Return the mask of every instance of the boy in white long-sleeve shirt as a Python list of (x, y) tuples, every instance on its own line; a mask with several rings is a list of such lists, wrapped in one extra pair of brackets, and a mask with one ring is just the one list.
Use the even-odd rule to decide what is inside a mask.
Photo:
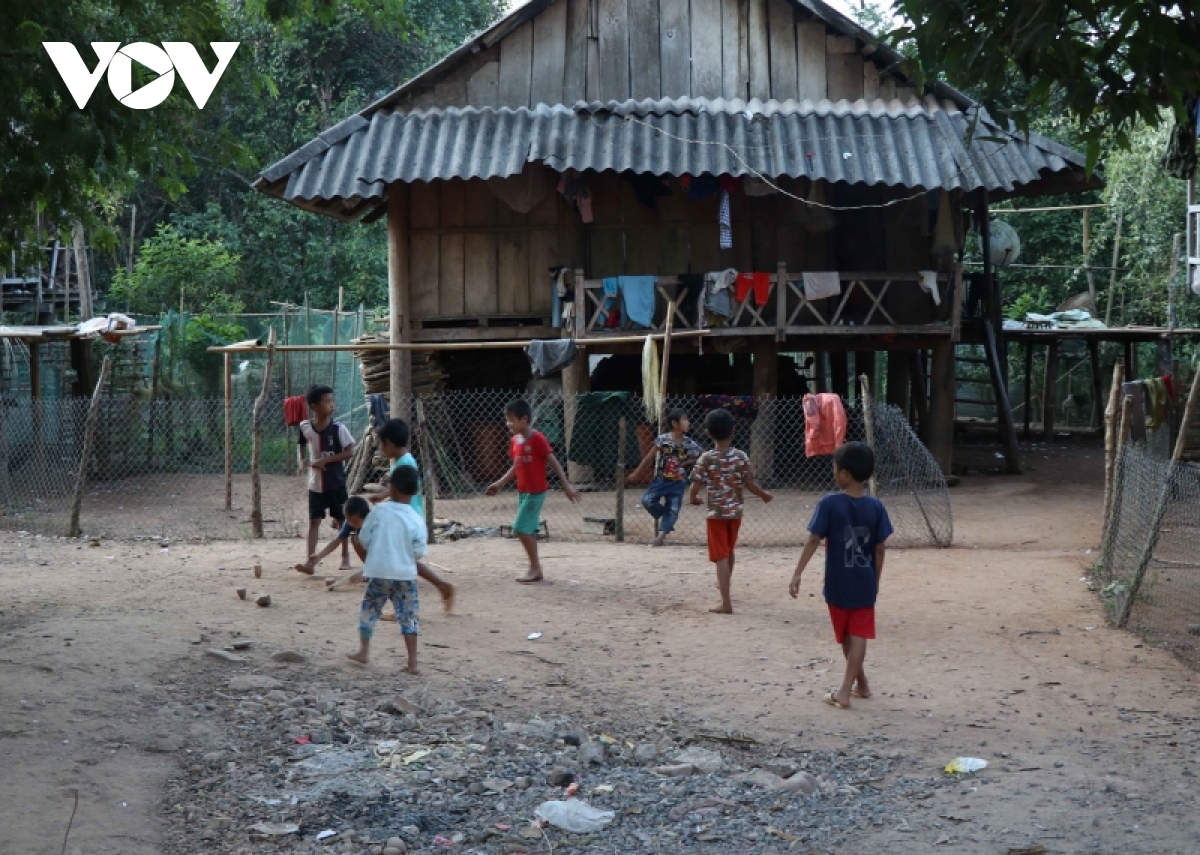
[(360, 649), (347, 657), (361, 664), (368, 663), (370, 642), (385, 603), (391, 599), (407, 651), (407, 673), (417, 674), (417, 641), (419, 633), (419, 612), (417, 561), (427, 552), (427, 531), (425, 522), (411, 507), (411, 498), (419, 492), (418, 470), (409, 466), (400, 466), (393, 470), (390, 479), (390, 501), (377, 505), (371, 512), (359, 533), (353, 536), (351, 542), (364, 565), (363, 576), (369, 581), (362, 603), (359, 622)]

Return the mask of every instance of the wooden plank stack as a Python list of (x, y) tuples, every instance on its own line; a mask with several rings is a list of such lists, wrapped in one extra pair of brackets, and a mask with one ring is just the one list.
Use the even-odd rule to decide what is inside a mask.
[[(390, 352), (383, 350), (353, 351), (359, 361), (366, 395), (378, 394), (387, 395), (390, 387)], [(436, 354), (429, 352), (411, 351), (412, 371), (412, 389), (415, 394), (442, 392), (447, 375), (440, 365)], [(387, 333), (369, 333), (353, 340), (351, 344), (386, 344), (390, 341)]]

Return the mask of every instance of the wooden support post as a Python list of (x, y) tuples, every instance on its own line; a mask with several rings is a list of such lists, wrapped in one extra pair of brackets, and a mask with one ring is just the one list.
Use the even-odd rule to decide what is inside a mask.
[(578, 397), (580, 393), (590, 391), (589, 357), (586, 351), (580, 353), (574, 363), (562, 370), (562, 376), (564, 407), (564, 433), (568, 451), (567, 470), (569, 480), (575, 484), (592, 482), (592, 467), (571, 461), (569, 450), (572, 446), (576, 417)]
[(989, 372), (998, 409), (998, 423), (1002, 441), (1005, 447), (1006, 467), (1010, 474), (1020, 474), (1022, 470), (1019, 445), (1011, 404), (1001, 365), (996, 334), (989, 319), (984, 321)]
[(618, 442), (616, 458), (616, 466), (614, 474), (616, 502), (615, 513), (615, 534), (617, 542), (625, 542), (624, 519), (625, 486), (626, 466), (624, 456), (627, 432), (627, 421), (625, 417), (620, 417), (618, 424)]
[[(1099, 561), (1104, 562), (1110, 557), (1112, 545), (1119, 523), (1126, 481), (1121, 476), (1129, 440), (1132, 406), (1132, 397), (1124, 395), (1114, 435), (1115, 441), (1115, 453), (1113, 457), (1113, 470), (1111, 495), (1107, 496), (1104, 517), (1105, 523), (1102, 533), (1102, 539), (1099, 550)], [(1099, 563), (1095, 572), (1101, 568)]]
[(80, 522), (81, 504), (96, 434), (103, 388), (108, 378), (111, 368), (111, 359), (106, 356), (103, 361), (99, 377), (93, 392), (85, 423), (84, 433), (72, 503), (68, 531), (68, 537), (79, 537), (81, 533)]
[(1138, 342), (1126, 342), (1126, 382), (1139, 379), (1140, 375), (1138, 364)]
[(1105, 519), (1110, 511), (1119, 426), (1118, 419), (1122, 385), (1124, 378), (1124, 361), (1118, 358), (1114, 363), (1109, 397), (1104, 414), (1105, 436)]
[(952, 467), (956, 392), (954, 351), (955, 345), (947, 339), (934, 343), (930, 382), (929, 423), (927, 446), (946, 476), (950, 476)]
[(887, 351), (887, 380), (886, 403), (899, 408), (908, 418), (910, 399), (910, 364), (907, 353), (899, 351)]
[(232, 509), (233, 444), (232, 364), (232, 354), (227, 351), (224, 355), (224, 393), (225, 475), (224, 509), (228, 511)]
[(1090, 263), (1091, 239), (1091, 228), (1090, 209), (1084, 209), (1082, 215), (1082, 247), (1083, 261), (1091, 306), (1091, 313), (1093, 317), (1097, 317), (1099, 313), (1098, 300), (1093, 272)]
[(1170, 262), (1170, 270), (1168, 278), (1168, 346), (1172, 335), (1178, 324), (1176, 305), (1176, 280), (1180, 252), (1181, 234), (1176, 232), (1173, 237), (1173, 241)]
[(1055, 339), (1051, 339), (1047, 346), (1042, 405), (1043, 417), (1043, 439), (1048, 442), (1052, 440), (1054, 432), (1057, 406), (1057, 393), (1059, 342)]
[(855, 362), (854, 374), (860, 377), (866, 375), (873, 389), (876, 382), (876, 355), (874, 351), (856, 351), (854, 354), (854, 364)]
[(252, 420), (251, 493), (251, 514), (252, 536), (258, 539), (264, 538), (261, 490), (261, 472), (262, 422), (269, 394), (274, 360), (275, 332), (272, 326), (269, 331), (268, 347), (261, 391), (255, 402)]
[(928, 385), (925, 368), (924, 351), (916, 350), (909, 353), (911, 386), (913, 399), (913, 406), (916, 412), (919, 436), (928, 445), (929, 425), (930, 419)]
[(752, 392), (758, 403), (759, 415), (751, 425), (751, 453), (754, 459), (754, 467), (760, 482), (765, 485), (773, 484), (775, 442), (776, 412), (778, 397), (778, 368), (777, 345), (766, 337), (755, 340), (753, 347)]
[(815, 352), (813, 376), (816, 393), (826, 393), (828, 389), (827, 362), (827, 354), (823, 352)]
[[(40, 367), (40, 344), (35, 341), (28, 341), (29, 355), (29, 371), (30, 393), (32, 408), (32, 417), (31, 422), (36, 471), (45, 472), (44, 421)], [(0, 407), (4, 403), (0, 401)]]
[[(285, 398), (291, 397), (291, 390), (290, 357), (287, 353), (282, 358), (282, 363), (284, 394)], [(289, 304), (285, 302), (281, 309), (282, 333), (282, 345), (287, 346), (290, 342), (289, 315)]]
[(1123, 222), (1123, 210), (1119, 210), (1110, 269), (1110, 277), (1106, 303), (1105, 317), (1104, 322), (1106, 326), (1111, 326), (1112, 307), (1114, 302), (1117, 271), (1119, 261)]
[(1097, 429), (1102, 423), (1104, 408), (1102, 385), (1102, 372), (1099, 351), (1099, 342), (1094, 339), (1088, 339), (1087, 346), (1089, 355), (1093, 402), (1090, 426), (1093, 430)]
[[(862, 406), (867, 445), (876, 452), (874, 422), (873, 401), (871, 391), (871, 385), (868, 375), (864, 373), (859, 375), (860, 391), (860, 398)], [(875, 475), (873, 473), (868, 481), (868, 491), (871, 496), (877, 496)]]
[[(422, 476), (424, 482), (423, 486), (424, 506), (428, 540), (431, 544), (434, 539), (435, 511), (435, 497), (438, 492), (432, 445), (429, 439), (428, 426), (423, 402), (418, 398), (415, 403), (417, 434), (421, 459), (424, 463)], [(364, 463), (364, 471), (369, 465), (369, 457)]]
[[(339, 286), (337, 306), (333, 315), (332, 332), (332, 345), (337, 346), (339, 342), (340, 332), (340, 319), (343, 309), (344, 291), (344, 287)], [(338, 351), (331, 351), (331, 371), (330, 388), (336, 392), (337, 388), (337, 375)]]
[(585, 336), (586, 332), (588, 312), (584, 277), (585, 273), (582, 268), (575, 268), (573, 281), (574, 299), (574, 337), (581, 338)]
[[(1135, 568), (1127, 596), (1117, 623), (1118, 628), (1123, 628), (1128, 621), (1137, 596), (1144, 581), (1145, 575), (1160, 536), (1164, 517), (1175, 483), (1175, 475), (1186, 445), (1187, 431), (1183, 429), (1178, 437), (1157, 502), (1153, 519), (1146, 542)], [(1183, 424), (1190, 425), (1200, 396), (1200, 371), (1197, 371), (1193, 378), (1188, 399), (1184, 409)]]
[(1024, 426), (1023, 435), (1027, 440), (1030, 436), (1031, 428), (1033, 353), (1034, 345), (1031, 339), (1025, 342), (1025, 372), (1024, 395)]
[(776, 290), (775, 333), (775, 340), (779, 345), (786, 341), (787, 316), (787, 307), (788, 284), (786, 263), (778, 262), (775, 280)]
[(73, 249), (79, 293), (79, 321), (91, 320), (92, 314), (90, 267), (88, 260), (84, 229), (82, 223), (77, 223), (73, 230)]
[(847, 352), (829, 352), (830, 371), (829, 386), (831, 392), (839, 395), (845, 400), (849, 398), (848, 356)]
[[(410, 341), (411, 316), (410, 301), (410, 256), (409, 215), (407, 201), (407, 185), (394, 183), (388, 189), (387, 229), (388, 241), (389, 322), (390, 342), (397, 343)], [(409, 420), (409, 400), (412, 393), (410, 351), (394, 350), (390, 352), (389, 404), (391, 417)]]

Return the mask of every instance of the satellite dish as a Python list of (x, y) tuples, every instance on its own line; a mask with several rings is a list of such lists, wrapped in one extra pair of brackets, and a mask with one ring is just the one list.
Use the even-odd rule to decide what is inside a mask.
[(1017, 261), (1019, 257), (1021, 246), (1020, 238), (1015, 229), (1006, 222), (993, 219), (990, 223), (990, 263), (996, 267), (1005, 267)]

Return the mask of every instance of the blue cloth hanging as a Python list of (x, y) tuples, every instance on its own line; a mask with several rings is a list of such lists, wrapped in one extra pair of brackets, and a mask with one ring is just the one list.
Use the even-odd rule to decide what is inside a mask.
[(619, 280), (619, 286), (622, 294), (625, 317), (641, 327), (650, 327), (653, 322), (657, 277), (653, 276), (621, 276)]

